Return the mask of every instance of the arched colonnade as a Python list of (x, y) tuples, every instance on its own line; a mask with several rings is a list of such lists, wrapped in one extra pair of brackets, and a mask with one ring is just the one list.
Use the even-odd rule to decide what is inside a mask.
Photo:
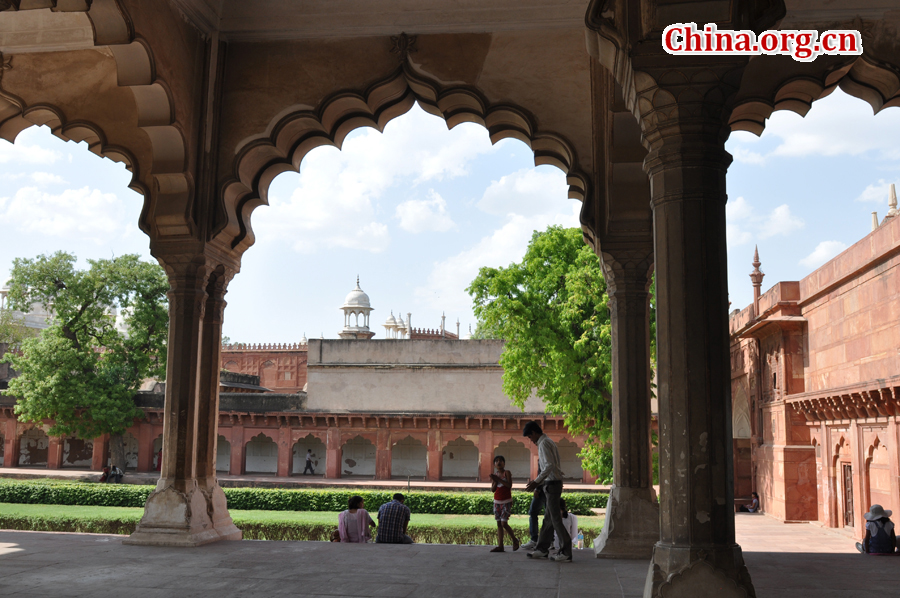
[[(306, 30), (301, 5), (290, 5), (299, 15), (256, 15), (280, 26), (288, 16), (296, 28), (290, 36), (242, 29), (246, 21), (207, 14), (211, 7), (180, 12), (187, 2), (49, 2), (54, 10), (85, 13), (90, 38), (78, 45), (49, 45), (52, 32), (38, 31), (27, 47), (4, 45), (0, 135), (11, 141), (24, 127), (44, 123), (62, 138), (87, 141), (93, 151), (127, 163), (145, 200), (140, 226), (149, 235), (151, 250), (169, 274), (171, 315), (161, 482), (146, 507), (156, 515), (141, 524), (130, 543), (194, 545), (239, 537), (216, 481), (218, 363), (225, 291), (254, 238), (250, 219), (277, 173), (297, 168), (307, 151), (322, 144), (339, 146), (347, 133), (358, 126), (382, 127), (416, 102), (453, 125), (466, 121), (484, 124), (493, 140), (513, 136), (531, 145), (537, 163), (553, 163), (567, 173), (571, 196), (583, 202), (581, 218), (585, 239), (602, 258), (608, 287), (612, 329), (615, 488), (598, 552), (603, 556), (652, 558), (646, 596), (701, 587), (712, 577), (736, 596), (754, 592), (734, 534), (725, 233), (726, 173), (732, 157), (723, 148), (731, 129), (761, 132), (772, 110), (787, 109), (805, 114), (813, 102), (838, 86), (879, 110), (900, 104), (897, 16), (866, 0), (839, 7), (788, 11), (782, 1), (721, 0), (660, 6), (653, 0), (591, 0), (585, 15), (559, 16), (549, 28), (544, 14), (509, 5), (473, 30), (462, 13), (398, 12), (390, 22), (346, 25), (337, 14), (328, 24), (336, 41), (321, 41), (322, 24)], [(805, 64), (780, 56), (683, 57), (664, 54), (658, 37), (666, 23), (707, 22), (713, 14), (722, 28), (763, 30), (780, 23), (793, 29), (844, 28), (862, 31), (864, 52), (859, 56), (827, 56)], [(656, 272), (661, 494), (658, 506), (650, 483), (648, 286), (651, 268)], [(376, 437), (376, 452), (389, 450), (384, 438)], [(31, 3), (5, 2), (4, 7), (27, 9)], [(207, 508), (169, 508), (196, 503)], [(55, 26), (52, 14), (40, 26)]]

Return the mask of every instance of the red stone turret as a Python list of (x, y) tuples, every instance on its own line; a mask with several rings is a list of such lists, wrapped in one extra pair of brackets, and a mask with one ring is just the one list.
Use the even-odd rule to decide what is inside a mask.
[(761, 286), (763, 278), (766, 275), (758, 268), (761, 264), (758, 253), (758, 247), (755, 247), (754, 258), (752, 264), (754, 268), (750, 275), (754, 291), (754, 317), (759, 317), (759, 301), (761, 293)]

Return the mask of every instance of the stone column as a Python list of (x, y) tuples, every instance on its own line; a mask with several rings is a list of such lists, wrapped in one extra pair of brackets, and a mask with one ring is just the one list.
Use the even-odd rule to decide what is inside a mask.
[(651, 376), (650, 358), (649, 291), (653, 262), (653, 243), (601, 247), (601, 256), (609, 301), (612, 343), (612, 379), (613, 481), (603, 531), (593, 544), (596, 557), (649, 559), (659, 538), (659, 506), (652, 482), (650, 422)]
[(91, 468), (95, 471), (101, 471), (107, 465), (109, 449), (109, 434), (94, 439), (93, 443), (92, 458), (92, 463)]
[(240, 424), (232, 425), (231, 440), (231, 451), (229, 467), (229, 475), (240, 475), (244, 474), (244, 449), (245, 445), (244, 438), (244, 427)]
[(142, 422), (139, 426), (138, 443), (138, 459), (136, 471), (140, 472), (148, 472), (152, 469), (153, 449), (153, 443), (154, 439), (152, 425), (146, 422)]
[(289, 477), (292, 472), (292, 450), (293, 448), (291, 434), (291, 430), (286, 423), (279, 428), (278, 454), (277, 475), (281, 477)]
[(17, 431), (17, 419), (11, 416), (6, 422), (4, 433), (4, 459), (3, 466), (9, 468), (18, 466), (18, 461), (19, 451)]
[(161, 476), (155, 491), (148, 498), (144, 515), (133, 534), (124, 542), (128, 544), (180, 546), (195, 546), (223, 539), (240, 539), (242, 534), (233, 524), (227, 510), (225, 497), (215, 478), (215, 442), (217, 437), (219, 352), (225, 289), (228, 278), (223, 269), (204, 256), (178, 256), (163, 261), (170, 281), (169, 302), (170, 317)]
[(726, 104), (737, 88), (745, 63), (739, 59), (677, 60), (685, 57), (654, 57), (635, 61), (635, 84), (644, 140), (649, 149), (643, 166), (650, 177), (655, 249), (661, 498), (660, 541), (655, 545), (644, 596), (743, 597), (756, 595), (739, 546), (735, 543), (727, 283), (727, 260), (725, 214), (727, 169), (732, 159), (723, 146), (729, 134)]
[(56, 437), (50, 437), (49, 441), (47, 463), (47, 469), (61, 469), (63, 456), (64, 438)]
[(429, 481), (440, 481), (442, 477), (442, 447), (441, 443), (440, 432), (436, 430), (429, 430), (427, 437), (427, 468), (426, 479)]
[(490, 480), (489, 476), (493, 471), (493, 464), (494, 442), (492, 430), (482, 430), (479, 434), (479, 481), (486, 482)]
[(380, 480), (387, 480), (391, 479), (392, 473), (392, 460), (391, 439), (389, 430), (383, 429), (378, 429), (376, 436), (376, 458), (375, 479)]
[(340, 430), (334, 427), (329, 427), (327, 431), (326, 440), (327, 463), (326, 468), (326, 479), (337, 479), (341, 478), (341, 461), (342, 457), (341, 444), (341, 437)]

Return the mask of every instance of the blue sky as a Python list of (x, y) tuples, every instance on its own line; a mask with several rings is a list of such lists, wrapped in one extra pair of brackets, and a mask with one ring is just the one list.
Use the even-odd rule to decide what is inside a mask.
[[(321, 147), (307, 155), (299, 173), (281, 174), (270, 187), (270, 206), (257, 209), (252, 219), (257, 241), (243, 257), (242, 271), (230, 284), (224, 333), (237, 342), (297, 342), (301, 336), (335, 338), (343, 322), (339, 308), (358, 276), (375, 309), (371, 322), (382, 339), (382, 324), (391, 312), (412, 313), (412, 326), (436, 328), (444, 311), (451, 331), (459, 318), (463, 335), (475, 321), (465, 289), (481, 266), (503, 266), (521, 258), (532, 232), (553, 224), (577, 226), (578, 202), (568, 199), (564, 175), (552, 166), (534, 167), (530, 149), (518, 141), (506, 140), (492, 146), (483, 127), (467, 123), (448, 131), (444, 122), (417, 108), (388, 124), (383, 134), (367, 128), (353, 132), (341, 150)], [(888, 110), (874, 117), (868, 104), (838, 92), (816, 103), (805, 119), (791, 112), (774, 113), (761, 139), (746, 133), (733, 134), (726, 147), (736, 158), (728, 174), (729, 278), (732, 308), (744, 308), (753, 297), (748, 275), (755, 243), (759, 245), (765, 289), (780, 280), (797, 280), (870, 232), (870, 211), (885, 215), (888, 182), (900, 182), (900, 110)], [(136, 252), (150, 259), (147, 239), (136, 226), (143, 198), (126, 188), (131, 175), (122, 166), (89, 153), (84, 145), (62, 142), (43, 128), (32, 127), (21, 134), (14, 145), (0, 140), (0, 225), (4, 231), (0, 252), (0, 279), (6, 279), (13, 258), (65, 250), (86, 259)]]

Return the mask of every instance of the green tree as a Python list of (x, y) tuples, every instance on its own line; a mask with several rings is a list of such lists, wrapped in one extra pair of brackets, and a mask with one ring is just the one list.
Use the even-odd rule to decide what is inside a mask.
[(18, 349), (25, 339), (37, 336), (38, 331), (34, 329), (26, 327), (20, 314), (16, 314), (13, 310), (5, 309), (0, 309), (0, 345), (5, 345), (9, 349)]
[(475, 335), (479, 338), (500, 338), (507, 341), (500, 362), (503, 368), (503, 390), (517, 406), (523, 407), (527, 399), (535, 394), (544, 401), (548, 412), (565, 416), (566, 425), (573, 434), (587, 434), (588, 441), (580, 455), (586, 468), (597, 476), (600, 483), (611, 481), (612, 457), (609, 445), (611, 430), (611, 331), (606, 286), (599, 259), (583, 241), (581, 230), (552, 226), (543, 232), (534, 232), (522, 261), (503, 268), (483, 268), (467, 290), (473, 298), (475, 314), (479, 320)]
[[(166, 295), (169, 285), (162, 268), (157, 265), (141, 261), (136, 254), (105, 260), (90, 260), (88, 270), (76, 270), (76, 256), (62, 252), (49, 256), (13, 260), (9, 298), (11, 307), (25, 312), (34, 303), (41, 303), (52, 316), (51, 325), (36, 338), (23, 340), (20, 353), (8, 359), (18, 374), (4, 394), (18, 397), (15, 413), (24, 421), (55, 420), (48, 433), (55, 436), (75, 435), (86, 440), (110, 433), (111, 462), (124, 469), (124, 432), (142, 413), (134, 404), (134, 394), (146, 378), (164, 377), (168, 320)], [(117, 308), (125, 327), (118, 326), (112, 308)]]

